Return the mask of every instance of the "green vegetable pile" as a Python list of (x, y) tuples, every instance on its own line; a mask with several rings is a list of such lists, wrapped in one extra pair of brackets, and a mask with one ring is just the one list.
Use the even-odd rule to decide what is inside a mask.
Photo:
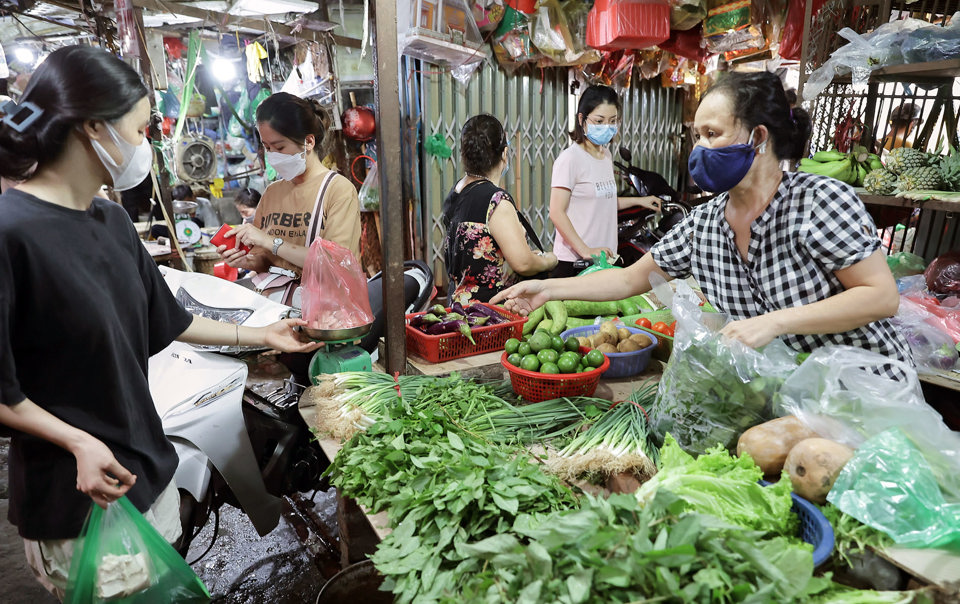
[[(779, 341), (774, 341), (763, 351), (753, 350), (703, 326), (689, 325), (695, 332), (693, 338), (686, 334), (676, 341), (673, 354), (660, 382), (659, 396), (650, 414), (651, 429), (655, 442), (662, 443), (666, 433), (672, 434), (683, 449), (691, 453), (702, 454), (719, 443), (732, 451), (742, 431), (773, 418), (772, 402), (774, 396), (795, 367), (795, 354)], [(775, 355), (768, 355), (766, 350), (775, 350)]]

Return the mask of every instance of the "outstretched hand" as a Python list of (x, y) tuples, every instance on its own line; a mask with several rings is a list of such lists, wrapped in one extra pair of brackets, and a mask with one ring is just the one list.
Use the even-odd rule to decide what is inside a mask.
[(753, 348), (761, 348), (782, 334), (776, 320), (768, 315), (761, 315), (753, 318), (729, 322), (721, 331), (722, 334), (737, 340)]
[(506, 309), (522, 316), (526, 316), (550, 300), (550, 296), (546, 290), (545, 280), (526, 280), (498, 293), (490, 300), (491, 305), (503, 301)]
[(290, 353), (300, 353), (311, 352), (321, 347), (324, 343), (311, 341), (294, 328), (298, 326), (305, 326), (309, 323), (302, 319), (283, 319), (264, 328), (265, 332), (264, 338), (265, 344), (272, 349)]

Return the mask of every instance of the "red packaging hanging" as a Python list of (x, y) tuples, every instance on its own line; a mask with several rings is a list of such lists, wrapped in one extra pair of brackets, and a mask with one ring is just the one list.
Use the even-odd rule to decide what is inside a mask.
[(586, 41), (589, 47), (604, 50), (627, 49), (641, 49), (656, 45), (668, 39), (670, 35), (670, 7), (667, 2), (659, 0), (597, 0), (587, 17)]
[(310, 247), (302, 275), (302, 316), (310, 329), (333, 330), (354, 328), (372, 323), (374, 319), (368, 296), (367, 282), (360, 264), (349, 250), (331, 241), (317, 238)]

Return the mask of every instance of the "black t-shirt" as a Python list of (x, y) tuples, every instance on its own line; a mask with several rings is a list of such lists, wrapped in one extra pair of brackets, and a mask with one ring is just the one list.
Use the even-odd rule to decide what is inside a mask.
[[(71, 425), (86, 431), (103, 441), (121, 464), (138, 477), (127, 496), (138, 509), (145, 512), (174, 475), (178, 461), (173, 446), (166, 440), (147, 385), (148, 358), (165, 347), (188, 327), (193, 317), (176, 302), (121, 206), (98, 197), (86, 211), (67, 209), (14, 189), (0, 195), (0, 403), (13, 406), (26, 398)], [(10, 502), (9, 519), (26, 539), (77, 538), (92, 501), (76, 489), (76, 461), (70, 453), (44, 440), (18, 432), (13, 436), (9, 464)]]

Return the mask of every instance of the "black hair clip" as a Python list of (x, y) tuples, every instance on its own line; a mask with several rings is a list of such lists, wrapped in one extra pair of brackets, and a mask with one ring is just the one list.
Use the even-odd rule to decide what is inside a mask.
[(6, 115), (2, 118), (2, 123), (7, 125), (16, 131), (21, 133), (41, 117), (44, 111), (35, 104), (29, 101), (19, 104), (12, 100), (5, 102), (0, 108)]

